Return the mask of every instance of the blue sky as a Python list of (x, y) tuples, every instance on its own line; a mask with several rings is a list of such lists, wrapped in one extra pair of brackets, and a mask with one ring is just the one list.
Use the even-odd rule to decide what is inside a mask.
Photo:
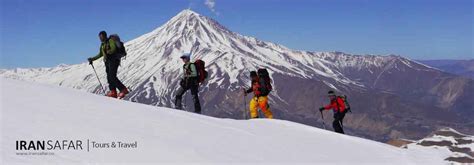
[(340, 51), (357, 54), (396, 54), (415, 59), (473, 59), (473, 0), (467, 0), (237, 0), (214, 0), (214, 6), (204, 0), (132, 0), (128, 1), (116, 0), (45, 0), (38, 1), (14, 0), (1, 0), (1, 48), (0, 68), (29, 67), (44, 67), (55, 66), (62, 63), (69, 64), (84, 62), (86, 58), (97, 53), (99, 44), (97, 33), (101, 30), (120, 34), (124, 40), (133, 39), (160, 26), (182, 10), (190, 7), (194, 11), (213, 18), (231, 30), (246, 35), (281, 44), (293, 49), (316, 51)]

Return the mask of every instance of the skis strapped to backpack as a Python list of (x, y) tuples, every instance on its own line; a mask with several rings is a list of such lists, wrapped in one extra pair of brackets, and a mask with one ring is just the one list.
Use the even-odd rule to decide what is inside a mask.
[(261, 68), (262, 69), (258, 69), (257, 72), (259, 80), (260, 86), (261, 87), (260, 90), (262, 96), (265, 96), (269, 94), (272, 90), (272, 84), (271, 86), (272, 81), (268, 72), (267, 69)]
[(109, 36), (109, 40), (110, 39), (114, 40), (117, 48), (117, 54), (120, 60), (122, 57), (126, 57), (127, 54), (126, 49), (123, 42), (121, 40), (118, 34), (113, 34)]

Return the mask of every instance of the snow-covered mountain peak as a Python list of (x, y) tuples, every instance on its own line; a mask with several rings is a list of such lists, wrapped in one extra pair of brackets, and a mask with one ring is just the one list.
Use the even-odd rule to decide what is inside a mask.
[[(297, 54), (293, 51), (282, 46), (245, 36), (232, 32), (214, 20), (196, 13), (190, 10), (184, 10), (175, 16), (159, 28), (132, 41), (126, 44), (130, 51), (138, 51), (131, 53), (133, 61), (146, 61), (147, 65), (159, 66), (161, 64), (172, 72), (176, 72), (181, 68), (177, 67), (180, 62), (179, 56), (185, 52), (191, 52), (194, 59), (200, 58), (206, 61), (212, 74), (219, 73), (218, 77), (230, 77), (230, 84), (238, 82), (238, 74), (261, 67), (269, 68), (273, 72), (301, 77), (309, 78), (313, 69), (305, 67), (301, 68), (295, 66), (299, 63), (315, 63), (316, 58), (311, 54), (305, 52)], [(325, 68), (322, 75), (328, 77), (338, 77), (338, 75), (330, 70)], [(344, 79), (341, 75), (338, 80)], [(220, 78), (213, 81), (220, 81)], [(164, 60), (169, 62), (164, 64)], [(139, 65), (135, 63), (132, 65)], [(346, 79), (347, 82), (351, 81)]]
[(167, 22), (163, 25), (152, 32), (150, 35), (163, 38), (168, 41), (176, 42), (177, 40), (181, 40), (180, 44), (186, 43), (188, 42), (192, 44), (198, 40), (203, 41), (208, 41), (212, 43), (220, 42), (224, 38), (224, 34), (235, 34), (212, 19), (201, 15), (191, 10), (187, 9), (182, 11), (172, 18)]
[(194, 10), (189, 9), (185, 9), (183, 10), (175, 16), (191, 16), (193, 15), (200, 16), (200, 14), (193, 11)]

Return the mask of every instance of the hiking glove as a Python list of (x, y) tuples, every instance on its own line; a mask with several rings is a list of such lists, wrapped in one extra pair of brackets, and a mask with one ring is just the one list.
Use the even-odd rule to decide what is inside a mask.
[(92, 66), (93, 60), (92, 58), (91, 58), (86, 59), (88, 60), (90, 66), (91, 64)]

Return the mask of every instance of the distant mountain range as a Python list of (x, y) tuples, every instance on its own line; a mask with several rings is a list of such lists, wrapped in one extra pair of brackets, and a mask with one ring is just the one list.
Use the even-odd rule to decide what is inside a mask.
[[(354, 55), (341, 52), (315, 52), (292, 50), (281, 45), (232, 32), (214, 20), (189, 10), (184, 10), (160, 27), (126, 43), (128, 54), (119, 70), (119, 78), (132, 89), (126, 100), (157, 106), (173, 107), (173, 100), (178, 88), (178, 82), (182, 73), (182, 62), (179, 58), (183, 52), (192, 52), (192, 59), (203, 59), (209, 72), (209, 80), (199, 88), (204, 115), (226, 118), (242, 119), (250, 97), (243, 98), (242, 88), (250, 86), (249, 72), (258, 68), (268, 68), (273, 80), (274, 91), (270, 94), (270, 105), (276, 118), (294, 121), (322, 128), (321, 117), (317, 109), (329, 102), (326, 94), (328, 90), (334, 90), (339, 94), (344, 94), (348, 96), (353, 112), (347, 115), (344, 125), (347, 133), (381, 141), (397, 138), (415, 139), (424, 137), (433, 131), (443, 127), (451, 127), (460, 131), (474, 134), (474, 80), (451, 74), (400, 56)], [(96, 93), (100, 92), (100, 87), (90, 66), (86, 63), (71, 65), (62, 65), (51, 68), (39, 68), (0, 70), (0, 76), (10, 78), (58, 85)], [(103, 62), (96, 62), (96, 68), (102, 81), (106, 81)], [(325, 112), (326, 123), (331, 123), (331, 112)], [(190, 96), (186, 95), (188, 106), (191, 101)], [(189, 105), (187, 111), (193, 108)]]
[(467, 77), (474, 79), (474, 59), (470, 59), (472, 60), (417, 60), (420, 62), (429, 66), (434, 67), (447, 72)]

